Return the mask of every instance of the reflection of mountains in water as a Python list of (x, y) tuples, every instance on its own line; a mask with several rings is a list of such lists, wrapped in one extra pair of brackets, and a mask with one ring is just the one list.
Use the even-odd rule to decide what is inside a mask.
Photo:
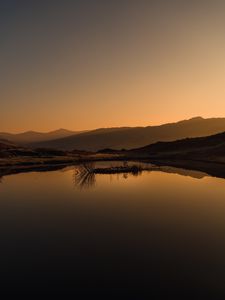
[(207, 176), (209, 176), (208, 174), (200, 171), (190, 170), (179, 168), (167, 166), (160, 166), (158, 170), (167, 173), (171, 173), (180, 175), (184, 176), (188, 176), (197, 179), (201, 179)]
[[(39, 172), (56, 171), (60, 171), (65, 172), (69, 170), (74, 170), (73, 177), (74, 186), (75, 185), (81, 188), (94, 186), (96, 182), (96, 175), (94, 172), (90, 172), (91, 169), (95, 168), (95, 165), (100, 168), (109, 168), (117, 166), (121, 166), (124, 167), (124, 162), (118, 161), (114, 161), (112, 162), (104, 162), (88, 163), (80, 165), (72, 166), (51, 166), (39, 166), (32, 169), (22, 168), (17, 169), (9, 168), (4, 169), (4, 168), (0, 170), (0, 185), (3, 181), (4, 177), (10, 175), (30, 172), (35, 171)], [(137, 166), (142, 166), (142, 170), (138, 170), (138, 172), (130, 172), (108, 173), (108, 177), (109, 175), (113, 179), (115, 175), (118, 180), (122, 178), (126, 179), (130, 176), (140, 176), (144, 172), (150, 172), (157, 171), (167, 173), (171, 173), (180, 175), (185, 176), (189, 176), (193, 178), (200, 179), (210, 175), (222, 178), (225, 178), (219, 171), (214, 174), (210, 174), (210, 168), (208, 173), (203, 172), (195, 170), (191, 170), (182, 168), (182, 166), (166, 166), (161, 164), (159, 165), (148, 163), (136, 162)], [(127, 162), (126, 164), (129, 166), (135, 163), (133, 162)], [(86, 170), (88, 165), (89, 170), (90, 171)]]
[(201, 179), (209, 175), (205, 173), (199, 171), (189, 170), (173, 167), (167, 166), (158, 166), (150, 164), (141, 163), (137, 166), (131, 164), (126, 162), (122, 165), (118, 165), (118, 161), (115, 167), (111, 164), (102, 168), (96, 168), (95, 164), (93, 163), (84, 164), (74, 167), (73, 181), (76, 186), (82, 189), (85, 188), (90, 188), (96, 184), (96, 175), (110, 175), (112, 180), (115, 175), (117, 179), (122, 179), (120, 178), (126, 179), (130, 176), (141, 176), (142, 172), (161, 172), (180, 175), (184, 176), (188, 176), (197, 179)]

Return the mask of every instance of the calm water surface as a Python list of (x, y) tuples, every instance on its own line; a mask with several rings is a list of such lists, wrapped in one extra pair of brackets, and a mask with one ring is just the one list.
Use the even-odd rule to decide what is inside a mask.
[(104, 291), (142, 291), (147, 288), (149, 293), (156, 294), (176, 292), (186, 294), (191, 291), (197, 295), (208, 295), (225, 294), (225, 180), (210, 177), (202, 173), (166, 168), (162, 171), (143, 172), (140, 176), (126, 175), (97, 175), (85, 186), (77, 185), (74, 167), (61, 170), (41, 173), (35, 172), (4, 177), (0, 185), (0, 228), (1, 246), (0, 269), (2, 286), (19, 291), (29, 290), (64, 291), (92, 291), (96, 289)]

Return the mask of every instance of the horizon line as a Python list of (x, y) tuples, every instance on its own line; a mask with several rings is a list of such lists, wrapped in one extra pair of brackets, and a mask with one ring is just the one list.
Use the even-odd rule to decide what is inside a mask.
[(105, 129), (124, 128), (139, 128), (137, 127), (143, 128), (152, 126), (153, 127), (161, 126), (163, 125), (176, 123), (184, 121), (188, 121), (194, 119), (221, 119), (225, 118), (225, 116), (223, 117), (218, 117), (220, 116), (214, 117), (209, 117), (197, 116), (193, 116), (195, 117), (191, 117), (183, 119), (179, 119), (175, 121), (171, 121), (169, 122), (146, 125), (144, 126), (145, 125), (128, 126), (130, 125), (119, 126), (99, 127), (92, 128), (90, 129), (86, 129), (76, 130), (59, 127), (59, 128), (46, 131), (33, 130), (31, 129), (20, 131), (0, 131), (0, 134), (15, 134), (34, 133), (46, 134), (62, 130), (74, 132), (74, 133), (79, 132), (84, 132), (93, 131), (101, 129)]

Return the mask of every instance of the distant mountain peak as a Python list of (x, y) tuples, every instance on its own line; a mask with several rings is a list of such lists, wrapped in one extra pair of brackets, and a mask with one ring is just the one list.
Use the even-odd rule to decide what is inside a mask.
[(195, 116), (197, 117), (194, 117), (188, 120), (191, 121), (197, 121), (204, 120), (204, 118), (200, 116)]
[(58, 129), (57, 129), (51, 132), (59, 132), (57, 133), (64, 132), (73, 132), (69, 130), (64, 128), (60, 128)]

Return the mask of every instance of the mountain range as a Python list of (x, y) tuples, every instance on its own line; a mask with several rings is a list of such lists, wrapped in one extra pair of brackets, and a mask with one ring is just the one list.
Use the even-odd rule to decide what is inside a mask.
[(152, 158), (161, 160), (162, 159), (173, 159), (177, 160), (182, 159), (188, 160), (187, 159), (193, 160), (204, 161), (211, 162), (209, 161), (218, 162), (225, 162), (225, 132), (205, 137), (193, 138), (188, 138), (174, 141), (170, 142), (159, 142), (145, 146), (145, 147), (134, 149), (127, 151), (129, 153), (133, 155), (138, 156)]
[(201, 117), (196, 117), (191, 119), (157, 126), (136, 127), (102, 128), (81, 133), (71, 134), (71, 133), (66, 137), (58, 138), (44, 141), (30, 142), (28, 146), (39, 147), (54, 148), (64, 150), (72, 150), (76, 149), (78, 150), (97, 151), (106, 148), (117, 149), (115, 150), (137, 148), (160, 141), (172, 141), (189, 137), (196, 137), (213, 135), (214, 134), (225, 131), (225, 118), (211, 118), (205, 119)]
[(170, 123), (157, 126), (137, 127), (125, 127), (103, 128), (87, 131), (73, 131), (65, 129), (60, 129), (46, 133), (31, 131), (17, 134), (7, 133), (0, 133), (0, 139), (7, 140), (22, 146), (28, 146), (34, 148), (49, 148), (63, 150), (75, 150), (98, 151), (107, 148), (118, 150), (123, 149), (129, 149), (138, 148), (161, 141), (168, 142), (186, 138), (190, 138), (208, 136), (225, 131), (225, 118), (211, 118), (205, 119), (201, 117), (196, 117), (188, 120), (184, 120), (174, 123)]
[(29, 131), (21, 133), (15, 134), (10, 133), (0, 132), (0, 139), (4, 139), (13, 142), (21, 144), (27, 144), (39, 142), (44, 142), (61, 138), (68, 137), (72, 135), (75, 135), (82, 132), (78, 131), (80, 132), (71, 131), (66, 129), (59, 129), (57, 130), (45, 133), (33, 131)]

